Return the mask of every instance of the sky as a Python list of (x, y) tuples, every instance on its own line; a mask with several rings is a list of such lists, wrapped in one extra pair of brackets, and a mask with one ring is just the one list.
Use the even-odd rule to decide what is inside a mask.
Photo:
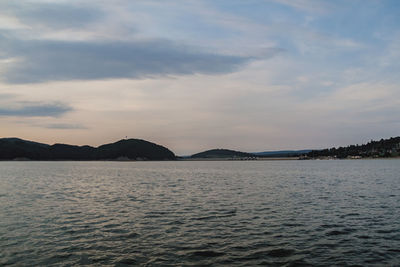
[(187, 155), (214, 148), (224, 148), (252, 152), (289, 149), (314, 149), (364, 143), (368, 141), (400, 135), (400, 0), (205, 0), (117, 0), (113, 1), (99, 0), (0, 0), (0, 137), (16, 137), (50, 144), (61, 143), (96, 146), (126, 138), (140, 138), (166, 146), (179, 155)]

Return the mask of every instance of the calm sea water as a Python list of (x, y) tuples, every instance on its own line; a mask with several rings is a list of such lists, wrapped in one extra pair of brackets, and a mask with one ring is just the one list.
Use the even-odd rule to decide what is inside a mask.
[(201, 265), (252, 266), (256, 265), (315, 266), (335, 265), (340, 266), (400, 266), (400, 160), (346, 160), (342, 161), (274, 161), (176, 162), (0, 162), (0, 265), (23, 266), (69, 266), (73, 265), (116, 266), (146, 265), (151, 266), (196, 266)]

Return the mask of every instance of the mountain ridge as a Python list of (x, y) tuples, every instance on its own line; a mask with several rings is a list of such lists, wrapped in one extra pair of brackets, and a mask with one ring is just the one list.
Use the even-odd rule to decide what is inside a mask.
[(165, 147), (142, 139), (123, 139), (116, 142), (102, 145), (95, 147), (87, 145), (80, 146), (58, 143), (51, 145), (21, 139), (14, 137), (9, 138), (0, 138), (0, 160), (28, 159), (29, 160), (116, 160), (120, 159), (129, 160), (175, 160), (176, 156), (172, 151)]

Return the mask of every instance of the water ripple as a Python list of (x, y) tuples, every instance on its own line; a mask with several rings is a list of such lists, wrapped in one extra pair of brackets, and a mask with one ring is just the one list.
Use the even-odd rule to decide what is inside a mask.
[(399, 161), (365, 160), (359, 161), (193, 162), (24, 162), (0, 162), (0, 266), (67, 266), (82, 265), (105, 266), (294, 266), (400, 266), (400, 198)]

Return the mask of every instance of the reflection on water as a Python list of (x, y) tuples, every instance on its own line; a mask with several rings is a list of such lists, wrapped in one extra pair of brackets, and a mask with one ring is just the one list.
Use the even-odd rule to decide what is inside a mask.
[(280, 161), (244, 162), (0, 162), (0, 265), (30, 266), (87, 264), (119, 266), (138, 265), (221, 265), (234, 266), (265, 265), (307, 266), (312, 265), (400, 265), (400, 160), (361, 160), (357, 161)]

